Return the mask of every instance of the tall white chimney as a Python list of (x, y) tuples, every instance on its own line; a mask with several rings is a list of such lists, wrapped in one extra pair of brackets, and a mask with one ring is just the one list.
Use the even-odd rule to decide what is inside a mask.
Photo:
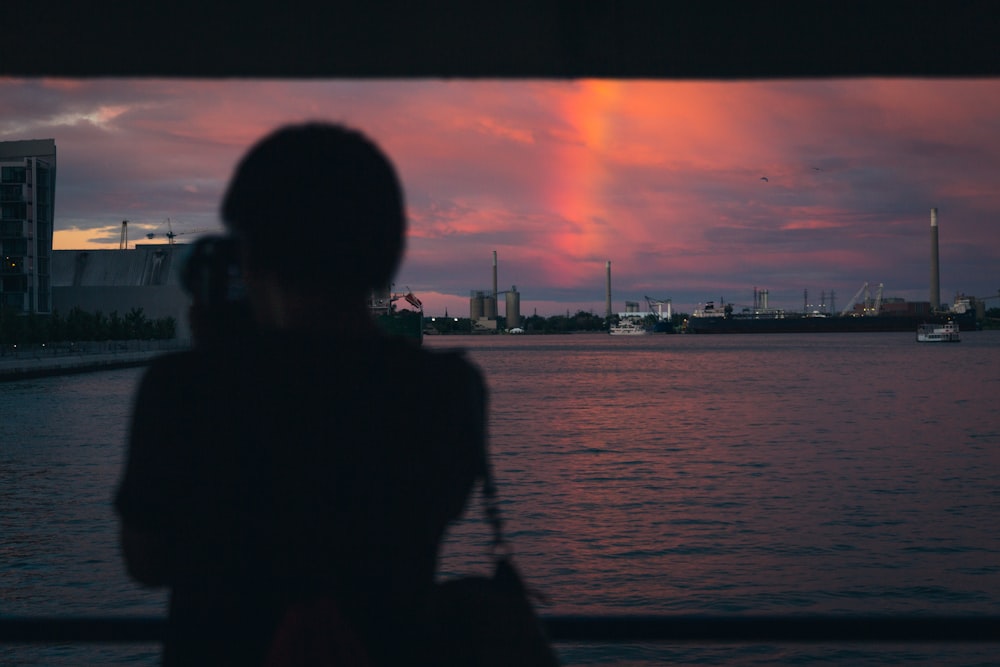
[(609, 259), (606, 264), (606, 318), (610, 319), (612, 315), (611, 281), (611, 262)]
[(492, 305), (490, 312), (487, 316), (491, 319), (497, 319), (499, 314), (498, 299), (498, 285), (497, 262), (497, 252), (495, 249), (492, 253)]
[(494, 315), (495, 318), (498, 314), (498, 278), (497, 257), (497, 252), (495, 249), (492, 254), (492, 294), (495, 306), (497, 311)]
[(937, 208), (931, 208), (931, 246), (930, 279), (930, 305), (932, 310), (938, 310), (940, 306), (939, 252), (938, 249), (938, 233)]

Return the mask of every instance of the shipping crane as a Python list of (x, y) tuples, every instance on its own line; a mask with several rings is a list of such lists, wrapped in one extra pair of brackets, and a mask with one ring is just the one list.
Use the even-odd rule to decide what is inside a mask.
[[(170, 218), (167, 218), (165, 221), (168, 230), (166, 234), (166, 238), (168, 239), (168, 244), (173, 244), (173, 239), (175, 235), (172, 230)], [(149, 232), (146, 234), (146, 238), (152, 240), (156, 236), (156, 232)], [(162, 222), (161, 225), (162, 228)]]
[(983, 301), (995, 299), (1000, 299), (1000, 290), (998, 290), (998, 293), (994, 295), (986, 297), (975, 297), (976, 302), (977, 301)]
[(875, 302), (871, 309), (870, 315), (878, 315), (881, 313), (881, 309), (883, 298), (884, 283), (880, 283), (878, 286), (878, 290), (876, 296)]
[[(672, 303), (670, 299), (663, 300), (659, 299), (654, 299), (648, 296), (645, 296), (648, 308), (650, 312), (657, 312), (659, 320), (672, 320)], [(666, 307), (666, 315), (664, 318), (663, 309), (664, 304)]]
[[(987, 309), (987, 301), (995, 299), (1000, 299), (1000, 290), (998, 290), (998, 293), (994, 295), (986, 297), (973, 297), (972, 302), (977, 304), (980, 303), (982, 304), (982, 312), (984, 316)], [(959, 300), (956, 296), (956, 302)], [(977, 311), (978, 313), (978, 306)]]
[[(173, 245), (175, 237), (182, 235), (204, 233), (214, 230), (204, 229), (189, 230), (176, 233), (172, 231), (172, 227), (170, 218), (166, 218), (167, 231), (165, 235), (169, 245)], [(146, 234), (146, 238), (151, 240), (156, 237), (156, 232), (150, 232)]]
[(883, 299), (884, 283), (879, 283), (878, 288), (874, 302), (872, 301), (870, 291), (870, 283), (865, 282), (850, 300), (845, 308), (841, 311), (840, 316), (849, 316), (862, 294), (864, 294), (864, 298), (862, 312), (862, 316), (877, 315), (880, 313)]
[(865, 282), (848, 302), (844, 309), (840, 313), (841, 316), (846, 316), (850, 314), (862, 293), (868, 289), (869, 283)]

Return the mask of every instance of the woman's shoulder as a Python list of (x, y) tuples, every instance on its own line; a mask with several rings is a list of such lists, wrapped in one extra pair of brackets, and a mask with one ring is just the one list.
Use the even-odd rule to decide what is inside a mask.
[(400, 357), (409, 359), (409, 368), (416, 374), (426, 379), (433, 379), (435, 385), (441, 387), (458, 386), (468, 389), (484, 386), (483, 376), (479, 368), (460, 350), (451, 350), (431, 349), (416, 346), (405, 341), (396, 342), (396, 352)]
[(209, 392), (212, 385), (241, 381), (246, 375), (245, 369), (252, 367), (246, 355), (238, 349), (211, 349), (193, 348), (188, 350), (169, 353), (155, 358), (148, 365), (142, 379), (142, 386), (163, 391), (175, 388), (181, 391), (189, 391), (193, 388), (204, 388)]

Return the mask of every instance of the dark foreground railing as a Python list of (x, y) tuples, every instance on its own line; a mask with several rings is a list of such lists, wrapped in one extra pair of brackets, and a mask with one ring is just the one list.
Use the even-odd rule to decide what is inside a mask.
[(1000, 642), (1000, 617), (896, 617), (790, 616), (658, 616), (590, 617), (554, 616), (545, 619), (549, 637), (559, 641), (638, 642), (678, 641), (759, 643), (812, 642), (926, 641), (933, 642)]
[[(1000, 616), (938, 617), (754, 616), (545, 616), (544, 621), (550, 638), (557, 642), (642, 643), (651, 642), (756, 643), (829, 642), (1000, 642)], [(164, 637), (166, 626), (164, 619), (144, 617), (115, 618), (103, 617), (0, 617), (0, 643), (78, 643), (160, 642)]]

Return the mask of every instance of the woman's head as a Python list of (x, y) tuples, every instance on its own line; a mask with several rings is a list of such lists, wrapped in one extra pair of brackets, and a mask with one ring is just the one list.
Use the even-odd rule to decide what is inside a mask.
[(406, 227), (402, 189), (392, 163), (373, 142), (356, 130), (335, 124), (315, 122), (281, 127), (255, 144), (241, 160), (224, 197), (221, 209), (222, 220), (242, 244), (247, 269), (256, 274), (269, 274), (287, 287), (306, 292), (358, 295), (390, 283), (403, 253)]

